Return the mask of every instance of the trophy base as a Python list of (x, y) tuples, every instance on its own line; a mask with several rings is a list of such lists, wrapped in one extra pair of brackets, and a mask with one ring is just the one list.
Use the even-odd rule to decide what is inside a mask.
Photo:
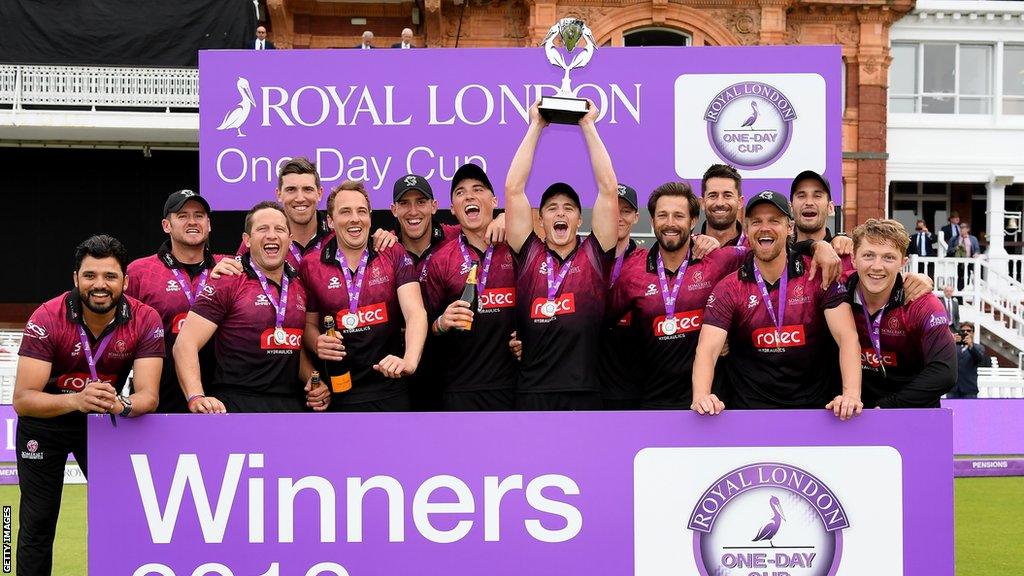
[(542, 96), (539, 106), (539, 110), (542, 117), (550, 123), (565, 124), (575, 125), (579, 123), (579, 120), (585, 116), (588, 110), (588, 103), (585, 99), (557, 96)]

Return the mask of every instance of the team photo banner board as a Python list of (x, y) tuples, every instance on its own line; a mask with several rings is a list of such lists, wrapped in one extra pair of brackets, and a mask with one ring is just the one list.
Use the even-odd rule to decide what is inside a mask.
[[(457, 167), (469, 161), (484, 166), (500, 198), (509, 164), (528, 126), (528, 107), (542, 95), (555, 95), (563, 70), (549, 63), (542, 48), (500, 49), (205, 51), (200, 53), (200, 190), (218, 210), (245, 210), (274, 194), (277, 168), (291, 157), (304, 155), (317, 163), (326, 191), (344, 179), (364, 179), (375, 209), (390, 207), (393, 181), (410, 172), (427, 177), (441, 206), (449, 206), (450, 181)], [(579, 97), (593, 99), (602, 112), (597, 124), (622, 182), (636, 187), (643, 203), (653, 188), (668, 181), (686, 179), (699, 191), (700, 178), (710, 164), (728, 162), (740, 170), (748, 194), (769, 188), (788, 194), (792, 177), (809, 168), (830, 178), (834, 203), (842, 204), (841, 97), (841, 49), (836, 46), (773, 46), (757, 47), (599, 48), (587, 66), (571, 71), (571, 85)], [(553, 125), (544, 130), (527, 190), (535, 203), (548, 184), (562, 180), (576, 187), (586, 208), (592, 207), (597, 190), (579, 126)]]
[(949, 410), (871, 411), (848, 423), (822, 411), (728, 412), (712, 419), (687, 412), (370, 414), (178, 416), (152, 415), (111, 425), (106, 417), (89, 417), (89, 572), (135, 576), (162, 575), (312, 576), (317, 575), (447, 574), (453, 576), (598, 574), (652, 576), (705, 575), (834, 576), (953, 575), (952, 425)]

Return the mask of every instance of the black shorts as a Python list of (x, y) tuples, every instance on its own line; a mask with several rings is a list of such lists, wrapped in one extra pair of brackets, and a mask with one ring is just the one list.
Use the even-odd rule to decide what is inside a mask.
[(305, 405), (304, 397), (253, 394), (224, 390), (213, 396), (224, 404), (228, 413), (293, 413), (310, 411)]
[(516, 409), (522, 411), (562, 411), (601, 410), (603, 405), (601, 394), (597, 392), (552, 392), (548, 393), (517, 393), (516, 398)]
[(412, 410), (411, 400), (408, 393), (404, 392), (403, 393), (379, 400), (373, 401), (350, 403), (339, 403), (335, 404), (333, 400), (328, 409), (331, 412), (347, 412), (351, 413), (366, 412), (408, 412)]
[(510, 389), (492, 390), (457, 392), (448, 392), (443, 395), (443, 407), (445, 411), (461, 411), (465, 412), (478, 411), (515, 411), (516, 404), (515, 400), (516, 396), (514, 390)]
[(633, 411), (642, 409), (640, 399), (617, 399), (603, 398), (603, 409), (611, 411)]

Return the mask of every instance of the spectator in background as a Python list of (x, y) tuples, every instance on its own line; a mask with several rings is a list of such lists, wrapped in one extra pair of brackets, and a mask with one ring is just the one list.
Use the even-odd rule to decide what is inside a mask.
[(373, 43), (374, 35), (372, 31), (366, 30), (362, 35), (362, 40), (360, 44), (355, 47), (358, 49), (367, 50), (374, 49)]
[(956, 386), (946, 394), (947, 398), (975, 399), (978, 395), (978, 367), (985, 362), (984, 350), (981, 345), (973, 343), (974, 328), (966, 323), (954, 337), (958, 347), (958, 376)]
[[(967, 222), (960, 222), (958, 227), (959, 231), (956, 242), (949, 244), (947, 251), (947, 257), (968, 258), (975, 258), (980, 256), (981, 252), (979, 243), (977, 237), (970, 234), (970, 224)], [(973, 275), (973, 271), (971, 265), (961, 264), (957, 264), (957, 291), (962, 290), (965, 285), (970, 282)]]
[(268, 50), (277, 49), (273, 42), (267, 39), (267, 32), (265, 27), (261, 25), (256, 28), (256, 39), (254, 43), (253, 49), (258, 50)]
[(955, 246), (959, 238), (959, 228), (960, 218), (957, 210), (952, 210), (948, 218), (948, 224), (940, 229), (944, 235), (944, 240), (948, 246)]
[(940, 299), (947, 313), (950, 323), (950, 330), (954, 333), (960, 332), (959, 301), (953, 297), (954, 291), (952, 285), (948, 285), (943, 288), (943, 297)]
[(926, 222), (922, 219), (918, 219), (916, 223), (916, 233), (911, 237), (911, 241), (907, 251), (908, 256), (913, 255), (932, 257), (937, 255), (937, 251), (934, 246), (937, 240), (936, 236), (928, 230)]
[(413, 31), (409, 28), (404, 28), (401, 33), (401, 42), (395, 43), (390, 48), (402, 49), (406, 49), (417, 48), (412, 44), (413, 38)]

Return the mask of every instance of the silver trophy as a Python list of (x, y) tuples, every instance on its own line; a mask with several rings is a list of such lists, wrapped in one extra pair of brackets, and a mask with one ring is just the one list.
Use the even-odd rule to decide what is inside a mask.
[[(561, 85), (556, 95), (542, 97), (539, 107), (541, 114), (548, 122), (566, 124), (578, 124), (579, 120), (588, 112), (588, 100), (575, 97), (575, 91), (571, 88), (569, 75), (571, 70), (584, 67), (589, 63), (597, 46), (591, 31), (582, 20), (574, 18), (564, 18), (551, 27), (543, 43), (549, 62), (564, 71)], [(581, 51), (574, 53), (582, 38), (586, 41)], [(556, 36), (560, 41), (566, 52), (561, 51), (555, 43)]]

